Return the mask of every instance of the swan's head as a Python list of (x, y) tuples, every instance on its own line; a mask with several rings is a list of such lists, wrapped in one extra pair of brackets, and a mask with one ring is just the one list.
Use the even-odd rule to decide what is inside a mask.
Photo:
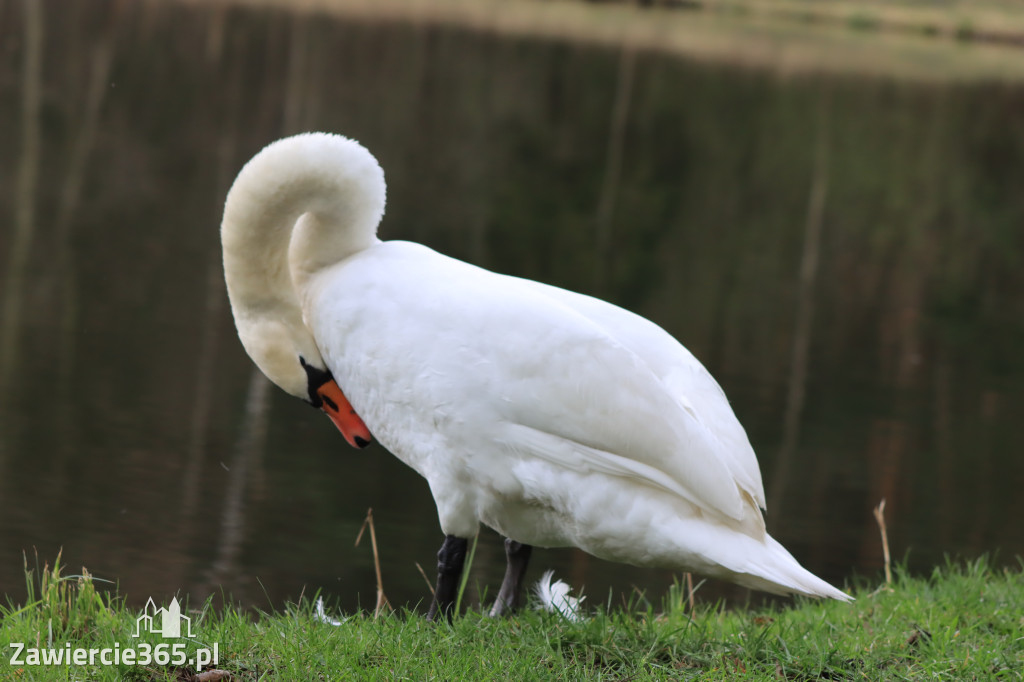
[[(318, 407), (321, 399), (316, 394), (319, 385), (316, 381), (317, 373), (330, 374), (312, 337), (304, 325), (288, 324), (287, 314), (277, 318), (262, 316), (248, 319), (235, 315), (239, 337), (248, 355), (268, 379), (290, 394)], [(313, 376), (307, 371), (307, 367), (313, 371)]]
[(238, 334), (249, 356), (269, 379), (284, 390), (326, 411), (352, 445), (361, 446), (369, 443), (369, 433), (336, 384), (304, 319), (297, 288), (302, 289), (312, 274), (378, 242), (375, 230), (384, 210), (385, 188), (383, 173), (375, 158), (357, 142), (337, 135), (310, 133), (283, 139), (268, 145), (243, 167), (228, 194), (221, 229), (226, 283)]
[(372, 437), (368, 429), (349, 402), (324, 362), (312, 336), (303, 324), (291, 325), (282, 322), (287, 314), (278, 319), (269, 316), (246, 320), (236, 319), (240, 340), (251, 358), (268, 379), (289, 393), (320, 409), (329, 417), (352, 447), (363, 448), (370, 444)]

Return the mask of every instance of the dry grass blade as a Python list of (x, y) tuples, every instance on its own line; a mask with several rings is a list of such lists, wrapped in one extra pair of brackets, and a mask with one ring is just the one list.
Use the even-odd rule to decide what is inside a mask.
[(366, 529), (369, 528), (373, 556), (376, 576), (377, 592), (377, 599), (374, 614), (376, 619), (384, 609), (391, 610), (391, 607), (384, 593), (379, 555), (374, 526), (372, 512), (372, 508), (368, 508), (367, 515), (356, 539), (355, 546), (358, 546)]
[(689, 612), (692, 616), (695, 612), (695, 600), (693, 580), (693, 574), (686, 571), (685, 576), (687, 588), (687, 593)]
[(422, 567), (418, 562), (415, 562), (415, 565), (419, 572), (422, 576), (427, 584), (432, 596), (435, 596), (435, 589), (433, 585)]
[(884, 497), (879, 504), (874, 510), (874, 516), (879, 526), (882, 544), (886, 585), (892, 585), (891, 560), (884, 514), (885, 504)]

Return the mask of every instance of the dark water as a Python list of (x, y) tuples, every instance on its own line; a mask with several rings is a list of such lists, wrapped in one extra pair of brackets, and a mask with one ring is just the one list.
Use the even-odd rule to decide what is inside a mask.
[[(431, 573), (441, 536), (426, 484), (379, 447), (351, 451), (323, 416), (258, 380), (234, 333), (221, 278), (217, 229), (225, 191), (242, 163), (271, 139), (308, 128), (341, 132), (362, 140), (381, 159), (390, 185), (382, 237), (412, 239), (489, 268), (603, 296), (657, 321), (686, 344), (720, 380), (758, 451), (769, 497), (769, 528), (808, 568), (835, 582), (880, 570), (882, 554), (871, 509), (884, 497), (893, 552), (922, 573), (949, 554), (970, 557), (997, 550), (1005, 563), (1024, 551), (1024, 159), (1024, 87), (1007, 85), (925, 86), (856, 77), (787, 77), (660, 56), (406, 25), (371, 25), (273, 12), (176, 7), (173, 3), (46, 3), (35, 34), (20, 3), (0, 1), (0, 264), (4, 274), (0, 367), (0, 592), (23, 600), (22, 552), (80, 567), (118, 583), (132, 604), (182, 591), (198, 597), (221, 589), (264, 609), (320, 587), (347, 608), (374, 602), (372, 550), (352, 545), (368, 508), (373, 506), (386, 591), (394, 603), (416, 602), (428, 593), (416, 563)], [(550, 566), (599, 601), (626, 598), (636, 585), (658, 600), (673, 577), (665, 572), (611, 565), (567, 549), (535, 552), (531, 579)], [(504, 560), (498, 536), (483, 533), (472, 578), (496, 591)]]

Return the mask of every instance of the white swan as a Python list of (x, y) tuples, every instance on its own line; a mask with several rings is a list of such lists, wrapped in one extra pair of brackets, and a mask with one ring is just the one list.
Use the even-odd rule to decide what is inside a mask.
[(450, 613), (467, 541), (482, 522), (507, 536), (508, 571), (493, 613), (516, 607), (531, 546), (575, 546), (601, 558), (633, 564), (691, 570), (766, 591), (850, 599), (806, 570), (765, 531), (763, 485), (754, 452), (717, 382), (685, 348), (654, 323), (606, 302), (532, 281), (492, 273), (406, 241), (380, 241), (375, 234), (385, 206), (385, 181), (376, 159), (357, 142), (337, 135), (310, 133), (279, 140), (263, 149), (241, 170), (227, 197), (221, 232), (227, 285), (239, 336), (248, 354), (275, 384), (325, 410), (353, 445), (365, 445), (372, 436), (428, 481), (446, 539), (439, 555), (438, 591), (429, 614)]

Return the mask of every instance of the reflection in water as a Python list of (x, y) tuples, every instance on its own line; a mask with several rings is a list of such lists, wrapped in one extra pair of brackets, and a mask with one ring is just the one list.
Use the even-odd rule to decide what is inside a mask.
[(20, 148), (13, 205), (14, 212), (13, 231), (6, 239), (9, 250), (5, 269), (3, 323), (0, 327), (0, 401), (10, 389), (10, 381), (18, 360), (19, 342), (22, 332), (22, 312), (29, 253), (35, 230), (41, 147), (41, 127), (40, 114), (42, 91), (42, 73), (44, 24), (42, 3), (35, 0), (24, 0), (23, 46), (20, 96), (21, 104), (18, 124)]
[[(0, 5), (0, 48), (13, 57), (0, 63), (0, 148), (17, 161), (0, 169), (0, 254), (4, 272), (0, 407), (0, 591), (20, 595), (20, 551), (34, 547), (117, 581), (132, 603), (182, 590), (197, 596), (216, 585), (265, 608), (262, 585), (272, 603), (321, 587), (350, 607), (373, 604), (376, 583), (371, 554), (351, 547), (367, 508), (373, 506), (385, 588), (395, 604), (427, 596), (415, 564), (430, 566), (441, 538), (425, 482), (378, 447), (351, 451), (318, 413), (255, 379), (225, 306), (217, 230), (227, 186), (245, 160), (272, 139), (306, 128), (342, 132), (365, 142), (389, 173), (389, 205), (381, 236), (417, 239), (455, 257), (613, 300), (660, 323), (692, 349), (719, 378), (759, 452), (770, 499), (769, 530), (813, 571), (834, 581), (881, 567), (872, 508), (885, 496), (892, 547), (923, 571), (947, 553), (1024, 552), (1021, 499), (1024, 383), (1024, 197), (1024, 93), (1010, 85), (920, 86), (857, 78), (790, 78), (627, 50), (605, 50), (425, 26), (347, 22), (310, 14), (159, 3), (93, 3), (86, 12), (28, 0)], [(671, 575), (610, 564), (560, 549), (536, 554), (537, 571), (550, 565), (599, 600), (614, 586), (616, 601), (636, 583), (660, 595)], [(505, 563), (499, 538), (483, 533), (471, 581), (495, 591)]]
[(35, 228), (40, 149), (40, 115), (44, 21), (41, 1), (24, 0), (22, 71), (20, 75), (20, 113), (17, 126), (11, 125), (5, 128), (20, 130), (20, 146), (14, 195), (6, 200), (13, 208), (14, 218), (2, 242), (8, 252), (7, 259), (0, 258), (5, 268), (3, 296), (3, 308), (0, 312), (0, 505), (9, 504), (5, 497), (2, 483), (8, 479), (8, 461), (16, 444), (12, 442), (16, 436), (17, 422), (4, 416), (11, 410), (10, 397), (14, 390), (14, 375), (18, 365), (19, 345), (23, 332), (22, 321), (28, 259)]
[(636, 61), (635, 49), (625, 45), (621, 50), (607, 146), (607, 155), (602, 185), (598, 200), (596, 227), (596, 252), (593, 294), (606, 299), (610, 295), (609, 286), (612, 257), (611, 247), (614, 211), (619, 188), (623, 162), (625, 140)]
[(814, 295), (817, 288), (823, 219), (828, 183), (828, 155), (829, 143), (827, 94), (823, 94), (814, 139), (815, 151), (797, 286), (796, 311), (783, 425), (782, 442), (774, 469), (774, 480), (769, 488), (768, 503), (775, 514), (780, 514), (788, 485), (791, 463), (798, 446), (806, 393), (807, 369), (814, 311)]
[[(197, 597), (201, 599), (221, 586), (230, 586), (241, 571), (239, 560), (245, 535), (245, 522), (244, 513), (246, 485), (265, 447), (269, 409), (268, 395), (271, 383), (255, 367), (251, 372), (241, 431), (230, 466), (228, 484), (223, 496), (223, 510), (215, 560), (208, 573), (207, 584), (199, 588)], [(244, 599), (245, 595), (236, 590), (232, 592), (237, 599)]]
[(95, 144), (101, 107), (107, 93), (114, 51), (116, 25), (121, 14), (115, 6), (108, 22), (108, 29), (100, 34), (91, 50), (86, 88), (78, 129), (74, 131), (67, 157), (67, 167), (54, 220), (55, 243), (57, 251), (57, 271), (62, 279), (62, 288), (64, 300), (60, 336), (63, 346), (60, 359), (61, 387), (66, 386), (74, 359), (74, 332), (77, 327), (77, 301), (78, 291), (74, 253), (71, 243), (73, 220), (79, 209), (81, 192), (87, 168), (87, 162)]

